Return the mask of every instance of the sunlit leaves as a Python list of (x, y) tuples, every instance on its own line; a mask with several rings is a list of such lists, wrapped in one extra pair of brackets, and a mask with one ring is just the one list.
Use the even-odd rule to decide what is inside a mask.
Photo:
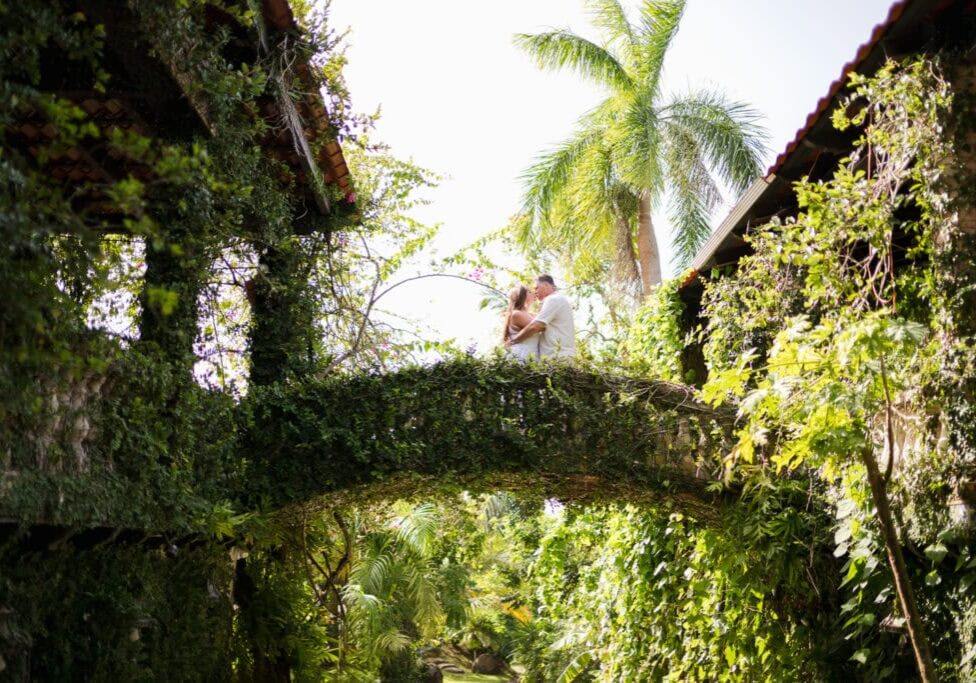
[(678, 294), (679, 279), (673, 279), (662, 283), (644, 302), (635, 314), (623, 346), (626, 356), (626, 363), (635, 371), (644, 376), (679, 382), (689, 379), (682, 374), (681, 357), (685, 341), (680, 324), (684, 306)]
[(567, 30), (532, 35), (528, 34), (519, 34), (515, 36), (515, 44), (533, 57), (539, 67), (545, 69), (570, 69), (612, 90), (620, 88), (629, 89), (632, 85), (630, 76), (612, 52)]
[(702, 397), (705, 402), (717, 407), (722, 405), (729, 397), (743, 397), (753, 372), (751, 363), (755, 356), (755, 350), (750, 349), (741, 355), (737, 361), (736, 366), (722, 371), (710, 379), (703, 388)]
[(789, 505), (778, 507), (775, 492), (765, 490), (754, 497), (759, 507), (734, 523), (741, 534), (738, 543), (717, 532), (701, 528), (681, 514), (629, 509), (587, 510), (547, 526), (532, 564), (532, 583), (537, 619), (557, 626), (562, 636), (549, 642), (544, 665), (535, 664), (529, 672), (532, 681), (555, 679), (566, 671), (576, 674), (580, 662), (591, 662), (590, 674), (597, 680), (746, 680), (796, 675), (809, 665), (800, 648), (790, 651), (795, 626), (770, 606), (770, 591), (758, 567), (746, 558), (754, 552), (753, 561), (769, 552), (764, 568), (783, 567), (784, 574), (771, 573), (766, 580), (803, 583), (807, 580), (802, 571), (794, 573), (790, 564), (780, 562), (786, 548), (804, 534), (808, 520), (789, 521), (797, 514)]
[[(881, 678), (892, 670), (876, 660), (875, 629), (894, 595), (888, 579), (862, 461), (871, 457), (890, 470), (896, 459), (897, 429), (918, 429), (904, 413), (926, 412), (923, 390), (938, 342), (933, 335), (929, 265), (933, 235), (940, 229), (937, 191), (931, 182), (945, 153), (940, 120), (949, 101), (942, 81), (927, 62), (921, 61), (907, 66), (885, 65), (872, 80), (855, 77), (859, 107), (840, 108), (834, 122), (841, 128), (866, 125), (862, 139), (830, 179), (797, 183), (798, 216), (755, 231), (749, 238), (755, 252), (741, 261), (736, 275), (710, 285), (705, 296), (708, 325), (705, 351), (713, 372), (702, 394), (713, 403), (736, 397), (742, 423), (728, 464), (748, 478), (754, 460), (783, 476), (797, 470), (830, 483), (838, 504), (835, 556), (846, 557), (842, 585), (850, 598), (842, 607), (846, 637), (862, 644), (851, 658)], [(946, 545), (930, 543), (926, 556), (936, 566), (945, 558)], [(943, 576), (933, 568), (924, 580), (929, 587), (939, 586)], [(899, 481), (885, 472), (881, 486), (898, 487)], [(904, 250), (919, 261), (904, 263)], [(913, 449), (925, 438), (916, 434)]]

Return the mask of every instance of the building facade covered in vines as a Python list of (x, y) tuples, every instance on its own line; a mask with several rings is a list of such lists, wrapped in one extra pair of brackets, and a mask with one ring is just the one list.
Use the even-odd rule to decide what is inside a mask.
[[(242, 531), (254, 514), (287, 517), (307, 504), (326, 506), (443, 489), (517, 489), (532, 497), (674, 499), (708, 518), (724, 499), (708, 487), (727, 439), (730, 414), (705, 407), (686, 386), (608, 376), (570, 368), (536, 372), (464, 360), (382, 376), (337, 373), (322, 336), (315, 302), (329, 286), (311, 275), (315, 255), (342, 251), (341, 229), (361, 219), (357, 197), (339, 140), (351, 136), (348, 95), (328, 54), (337, 36), (322, 24), (299, 25), (287, 2), (108, 2), (20, 2), (0, 9), (0, 129), (3, 139), (0, 202), (0, 396), (0, 675), (15, 680), (289, 680), (295, 656), (271, 586), (293, 547), (266, 534), (263, 559), (252, 556), (255, 530)], [(207, 294), (230, 277), (249, 313), (243, 332), (248, 383), (237, 394), (198, 382), (208, 355), (200, 336), (216, 311)], [(93, 325), (91, 315), (120, 271), (130, 297), (107, 304), (109, 325)], [(247, 260), (246, 279), (224, 264)]]
[[(0, 8), (0, 481), (0, 675), (17, 680), (292, 680), (311, 621), (296, 608), (316, 587), (301, 576), (310, 512), (383, 498), (504, 489), (539, 500), (663, 503), (706, 524), (718, 524), (747, 483), (735, 467), (763, 468), (827, 493), (865, 468), (860, 510), (838, 523), (838, 552), (855, 584), (867, 575), (871, 548), (900, 549), (891, 575), (917, 588), (917, 599), (893, 598), (887, 574), (871, 610), (849, 618), (836, 590), (812, 603), (771, 595), (806, 618), (818, 610), (874, 637), (890, 676), (917, 669), (965, 680), (976, 664), (976, 608), (971, 510), (976, 452), (976, 168), (974, 15), (969, 1), (898, 1), (771, 169), (746, 193), (703, 251), (679, 292), (690, 340), (683, 361), (704, 389), (574, 367), (526, 368), (468, 358), (390, 373), (338, 371), (319, 308), (336, 290), (310, 264), (344, 249), (342, 230), (363, 217), (340, 141), (353, 140), (348, 94), (329, 55), (336, 36), (320, 23), (300, 24), (286, 2), (27, 0)], [(215, 312), (207, 293), (229, 277), (249, 315), (241, 327), (248, 380), (237, 393), (198, 381), (211, 352), (199, 340)], [(846, 654), (822, 670), (846, 677), (867, 654), (824, 636), (809, 647)], [(93, 325), (91, 315), (120, 271), (131, 295), (102, 316), (133, 324)], [(345, 637), (339, 622), (312, 625), (323, 639)], [(798, 372), (770, 375), (771, 358)]]

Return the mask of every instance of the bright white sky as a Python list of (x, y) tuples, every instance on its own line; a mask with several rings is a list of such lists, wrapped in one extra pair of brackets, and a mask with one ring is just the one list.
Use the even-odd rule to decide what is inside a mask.
[[(443, 226), (435, 248), (444, 257), (503, 224), (519, 208), (519, 176), (537, 153), (568, 136), (578, 116), (599, 102), (602, 93), (573, 74), (542, 73), (512, 43), (512, 34), (567, 27), (586, 36), (591, 31), (581, 0), (496, 0), (490, 4), (456, 0), (332, 0), (331, 23), (335, 28), (351, 28), (346, 75), (356, 109), (367, 113), (381, 105), (383, 114), (373, 137), (389, 144), (394, 154), (448, 176), (417, 217)], [(885, 18), (892, 0), (691, 0), (666, 64), (665, 91), (680, 91), (691, 87), (714, 86), (764, 112), (770, 136), (769, 163), (782, 150), (877, 23)], [(384, 300), (384, 307), (421, 320), (431, 337), (487, 346), (498, 337), (498, 315), (478, 310), (481, 288), (455, 280), (433, 279), (405, 285)], [(658, 237), (665, 260), (670, 260), (667, 222), (657, 217)], [(727, 205), (712, 220), (716, 226), (727, 211)], [(637, 7), (637, 0), (623, 0), (626, 7)]]

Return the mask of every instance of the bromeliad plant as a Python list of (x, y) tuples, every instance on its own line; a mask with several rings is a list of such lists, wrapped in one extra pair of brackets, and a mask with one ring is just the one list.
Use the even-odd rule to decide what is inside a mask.
[[(951, 103), (950, 90), (933, 63), (921, 61), (905, 66), (888, 64), (871, 80), (855, 77), (856, 92), (834, 115), (837, 128), (865, 125), (864, 133), (848, 163), (828, 182), (800, 182), (796, 190), (802, 213), (794, 220), (770, 226), (752, 241), (757, 253), (746, 259), (738, 276), (712, 285), (705, 300), (716, 327), (738, 322), (749, 329), (757, 319), (767, 324), (768, 354), (744, 348), (735, 360), (725, 363), (713, 353), (712, 377), (704, 389), (706, 399), (716, 405), (737, 396), (741, 423), (737, 445), (727, 460), (728, 467), (761, 465), (784, 472), (801, 468), (816, 470), (831, 483), (867, 479), (894, 581), (894, 587), (923, 681), (937, 680), (935, 668), (907, 570), (889, 496), (896, 455), (896, 412), (922, 413), (924, 396), (917, 390), (931, 374), (938, 347), (929, 320), (931, 244), (943, 217), (944, 200), (935, 181), (946, 154), (942, 123)], [(800, 297), (771, 315), (764, 302), (778, 298), (785, 278)]]

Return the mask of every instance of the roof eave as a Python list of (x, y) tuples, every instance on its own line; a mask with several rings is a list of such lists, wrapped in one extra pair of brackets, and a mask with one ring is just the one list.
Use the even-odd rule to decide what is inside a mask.
[[(328, 175), (339, 188), (347, 203), (354, 204), (350, 173), (338, 140), (330, 140), (326, 142), (317, 158), (313, 153), (312, 141), (306, 133), (301, 117), (290, 98), (286, 82), (280, 82), (277, 97), (281, 109), (285, 116), (295, 149), (303, 169), (309, 177), (309, 189), (320, 212), (326, 216), (334, 212), (334, 207), (327, 194), (322, 165), (328, 166)], [(287, 0), (262, 0), (262, 18), (266, 27), (275, 32), (289, 31), (298, 28), (295, 17)], [(315, 112), (318, 119), (328, 121), (328, 115), (322, 95), (309, 94), (305, 100), (309, 110)], [(332, 127), (319, 125), (310, 121), (312, 130)], [(303, 64), (304, 71), (306, 76), (310, 65)]]

